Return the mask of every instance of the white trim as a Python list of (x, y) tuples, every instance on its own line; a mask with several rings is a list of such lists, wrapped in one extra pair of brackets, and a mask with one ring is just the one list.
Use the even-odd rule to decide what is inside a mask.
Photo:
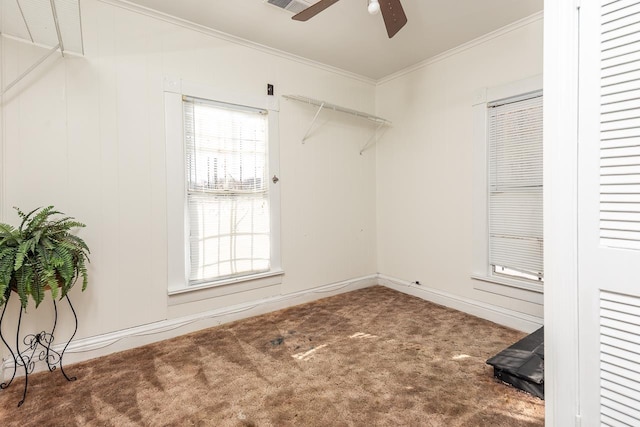
[(545, 82), (544, 113), (544, 215), (545, 287), (544, 299), (545, 337), (545, 421), (548, 426), (575, 426), (580, 413), (579, 400), (580, 396), (578, 302), (578, 214), (578, 102), (579, 14), (574, 2), (566, 1), (545, 0), (544, 45), (544, 70)]
[(223, 280), (168, 291), (169, 298), (168, 305), (172, 306), (196, 301), (209, 299), (240, 292), (244, 292), (260, 288), (278, 285), (282, 283), (283, 270), (276, 270), (251, 275), (235, 277)]
[(378, 283), (382, 285), (401, 292), (421, 298), (428, 301), (455, 309), (511, 328), (525, 332), (532, 332), (543, 325), (543, 319), (538, 317), (474, 300), (449, 293), (423, 285), (419, 285), (399, 279), (383, 275), (379, 275)]
[(302, 64), (350, 78), (372, 85), (376, 85), (376, 80), (345, 70), (315, 61), (280, 50), (270, 47), (235, 36), (161, 12), (123, 0), (98, 0), (98, 1), (136, 13), (201, 33), (213, 37), (266, 53)]
[(472, 40), (432, 57), (392, 74), (382, 78), (377, 81), (378, 85), (387, 83), (393, 80), (401, 77), (458, 54), (494, 39), (526, 26), (530, 24), (543, 19), (544, 15), (543, 10), (534, 14), (509, 24), (503, 27)]
[(524, 79), (489, 88), (479, 88), (475, 93), (472, 101), (473, 145), (473, 190), (472, 255), (471, 278), (491, 283), (474, 282), (474, 288), (479, 290), (493, 293), (534, 303), (541, 304), (542, 295), (536, 293), (542, 293), (542, 285), (516, 280), (511, 280), (494, 275), (489, 262), (489, 254), (488, 175), (488, 149), (487, 108), (488, 104), (523, 95), (528, 95), (543, 91), (543, 76), (539, 74)]
[(240, 276), (234, 276), (230, 278), (227, 278), (206, 283), (201, 283), (196, 285), (192, 285), (188, 287), (169, 291), (167, 295), (173, 296), (191, 292), (192, 291), (200, 291), (206, 289), (217, 287), (220, 287), (241, 282), (247, 282), (283, 275), (285, 271), (278, 269), (280, 270), (270, 271)]
[[(5, 161), (6, 157), (5, 146), (6, 133), (5, 120), (5, 106), (4, 108), (5, 97), (3, 91), (5, 84), (5, 78), (4, 65), (0, 65), (0, 222), (5, 223), (5, 213), (4, 209), (5, 205), (6, 189), (5, 185), (6, 181), (6, 172)], [(4, 34), (0, 32), (0, 64), (6, 64), (5, 59), (5, 45)], [(6, 350), (3, 345), (0, 345), (0, 361), (3, 360)], [(0, 23), (3, 22), (3, 9), (0, 4)]]
[[(374, 274), (314, 288), (289, 294), (271, 297), (173, 319), (156, 322), (136, 327), (72, 341), (66, 351), (64, 357), (65, 366), (76, 363), (172, 338), (192, 332), (246, 318), (256, 316), (297, 305), (355, 290), (370, 287), (378, 284), (377, 275)], [(9, 369), (13, 370), (13, 360), (4, 360), (0, 373), (0, 380), (8, 379)], [(47, 366), (40, 362), (35, 365), (35, 372), (43, 371)], [(61, 351), (64, 344), (52, 346), (54, 350)]]
[(540, 305), (543, 305), (543, 285), (536, 283), (527, 283), (517, 280), (495, 276), (489, 277), (473, 275), (471, 277), (474, 281), (474, 289), (496, 294)]
[(492, 87), (486, 89), (486, 94), (485, 109), (488, 104), (494, 104), (503, 100), (520, 96), (524, 98), (528, 98), (540, 95), (535, 93), (543, 91), (543, 74), (538, 74), (527, 78), (501, 85)]

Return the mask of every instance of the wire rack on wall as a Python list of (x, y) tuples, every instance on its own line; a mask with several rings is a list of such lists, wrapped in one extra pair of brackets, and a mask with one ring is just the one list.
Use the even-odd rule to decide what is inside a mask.
[(2, 89), (1, 94), (5, 93), (51, 56), (59, 50), (62, 56), (67, 52), (84, 55), (84, 49), (80, 5), (79, 0), (0, 0), (0, 34), (9, 36), (32, 43), (39, 46), (49, 47), (50, 50), (26, 69), (16, 78)]
[(373, 135), (361, 149), (360, 154), (374, 142), (378, 131), (384, 126), (391, 126), (392, 122), (386, 119), (364, 112), (344, 107), (324, 101), (311, 98), (299, 95), (283, 95), (284, 99), (292, 100), (311, 105), (319, 108), (313, 118), (305, 135), (302, 139), (303, 144), (307, 140), (315, 122), (323, 109), (327, 109), (361, 118), (375, 123), (378, 125)]

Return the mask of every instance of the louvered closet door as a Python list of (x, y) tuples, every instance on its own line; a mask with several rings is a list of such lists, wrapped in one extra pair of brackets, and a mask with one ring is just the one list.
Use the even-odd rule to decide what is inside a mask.
[(579, 223), (578, 264), (579, 276), (580, 379), (582, 426), (640, 426), (640, 0), (595, 0), (582, 2), (580, 13), (580, 44), (579, 135)]

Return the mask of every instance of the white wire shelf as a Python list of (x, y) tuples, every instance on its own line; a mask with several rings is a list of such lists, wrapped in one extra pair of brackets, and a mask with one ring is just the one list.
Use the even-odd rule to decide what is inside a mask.
[(375, 123), (378, 125), (374, 133), (367, 143), (361, 149), (360, 154), (374, 141), (378, 131), (384, 126), (391, 126), (392, 122), (386, 119), (364, 112), (344, 107), (324, 101), (298, 95), (283, 95), (284, 99), (292, 100), (317, 107), (319, 107), (305, 135), (302, 139), (303, 144), (307, 140), (315, 122), (323, 109), (327, 109), (361, 118)]
[(34, 44), (41, 46), (49, 46), (50, 50), (36, 61), (14, 80), (1, 89), (0, 95), (3, 95), (52, 55), (59, 51), (64, 58), (66, 52), (84, 55), (84, 47), (82, 35), (82, 27), (80, 5), (80, 0), (0, 0), (0, 35), (7, 35), (23, 40), (30, 41)]
[(298, 95), (283, 95), (284, 98), (327, 109), (356, 116), (379, 124), (381, 123), (389, 127), (392, 123), (388, 120), (368, 113), (355, 110), (329, 103), (328, 102)]

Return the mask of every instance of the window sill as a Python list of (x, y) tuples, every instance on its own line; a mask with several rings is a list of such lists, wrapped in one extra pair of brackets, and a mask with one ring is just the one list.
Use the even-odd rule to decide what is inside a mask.
[(507, 278), (492, 276), (484, 276), (475, 274), (470, 277), (474, 280), (474, 289), (504, 296), (536, 304), (543, 305), (543, 285), (541, 284), (522, 281)]
[(192, 302), (219, 297), (235, 293), (248, 291), (260, 288), (278, 285), (282, 283), (283, 270), (279, 269), (262, 273), (232, 278), (191, 286), (187, 286), (169, 290), (169, 306)]

